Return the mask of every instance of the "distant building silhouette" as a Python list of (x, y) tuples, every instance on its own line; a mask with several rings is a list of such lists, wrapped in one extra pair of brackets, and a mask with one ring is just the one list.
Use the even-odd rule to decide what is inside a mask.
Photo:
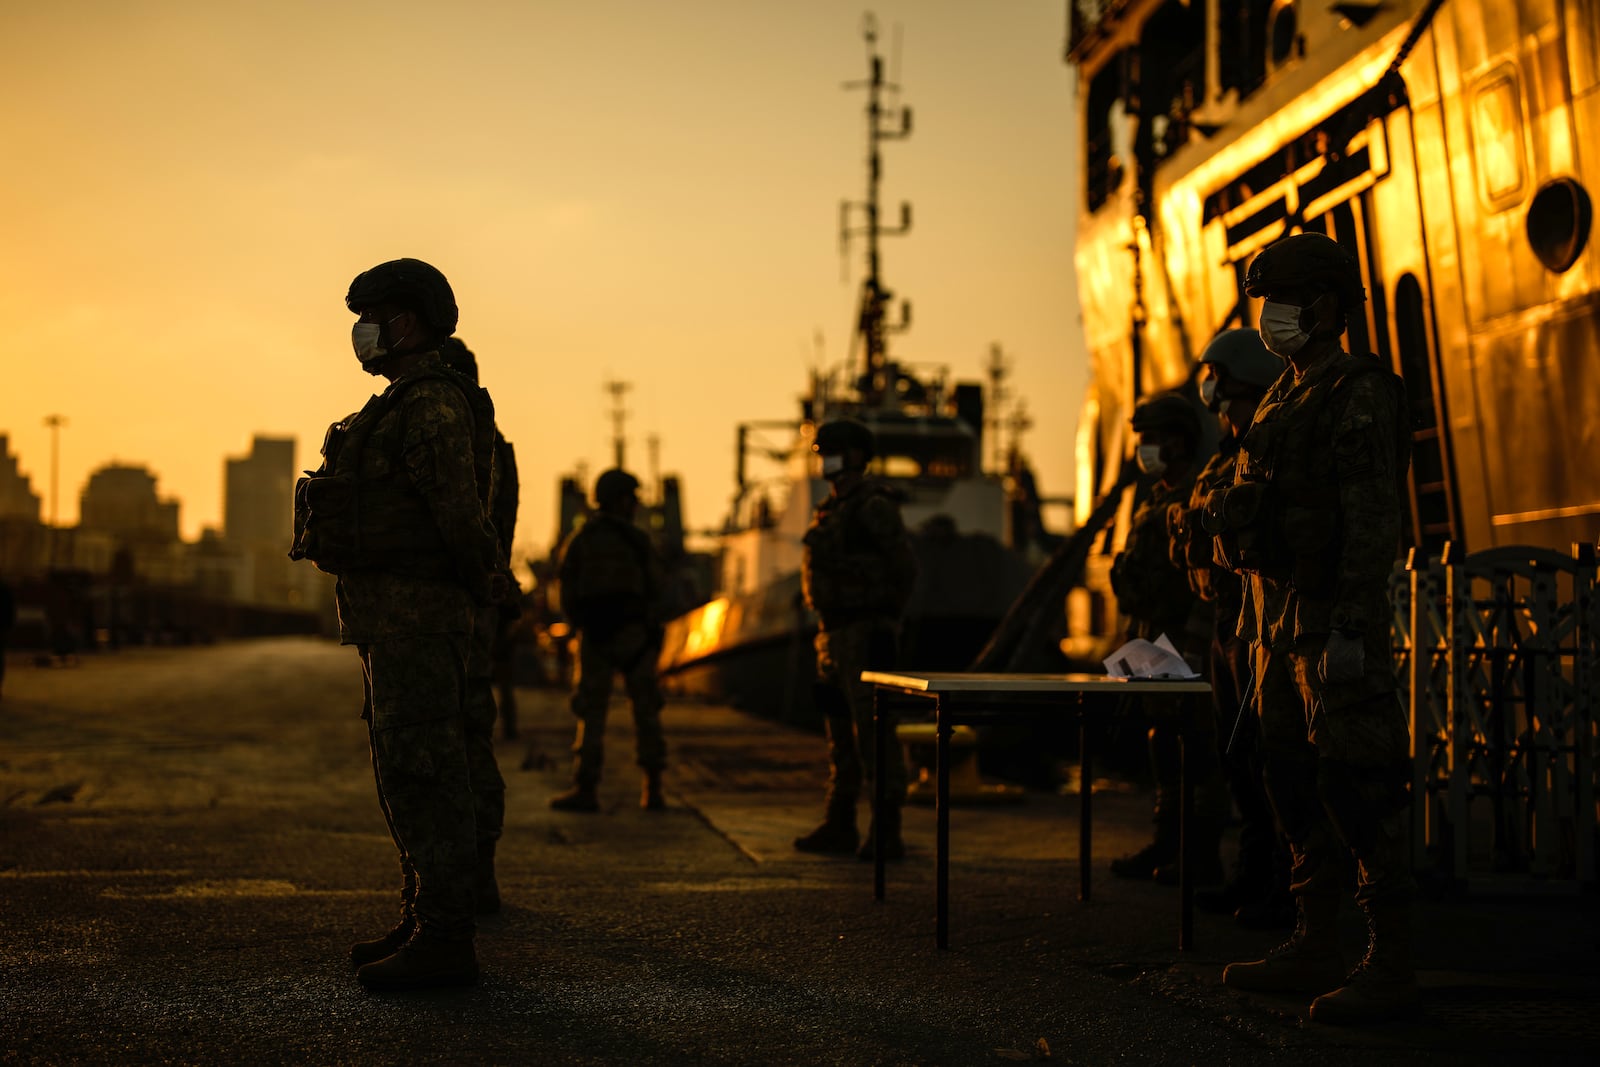
[(176, 542), (179, 538), (179, 503), (176, 499), (160, 500), (156, 491), (156, 478), (146, 467), (110, 464), (92, 472), (80, 498), (80, 528), (85, 531), (108, 534), (127, 544)]
[(29, 477), (20, 473), (17, 457), (11, 454), (8, 435), (0, 434), (0, 519), (22, 519), (34, 523), (41, 522), (41, 496), (32, 489)]
[(294, 438), (276, 438), (257, 435), (253, 438), (249, 456), (226, 459), (223, 534), (228, 540), (243, 544), (269, 544), (277, 546), (285, 542), (292, 526), (294, 473), (296, 443)]
[(333, 619), (333, 582), (331, 577), (308, 567), (296, 565), (286, 556), (292, 529), (296, 439), (253, 435), (249, 455), (225, 460), (223, 531), (205, 530), (190, 556), (195, 562), (197, 582), (208, 594), (218, 598), (260, 605), (312, 609)]

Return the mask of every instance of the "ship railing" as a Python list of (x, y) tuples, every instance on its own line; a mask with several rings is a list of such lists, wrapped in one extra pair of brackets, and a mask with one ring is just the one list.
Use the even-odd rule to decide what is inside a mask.
[(1467, 888), (1594, 888), (1596, 884), (1596, 684), (1600, 682), (1600, 607), (1595, 544), (1577, 544), (1569, 554), (1533, 547), (1501, 547), (1469, 554), (1448, 543), (1438, 558), (1413, 557), (1391, 577), (1392, 633), (1401, 697), (1409, 712), (1412, 732), (1410, 845), (1418, 874)]

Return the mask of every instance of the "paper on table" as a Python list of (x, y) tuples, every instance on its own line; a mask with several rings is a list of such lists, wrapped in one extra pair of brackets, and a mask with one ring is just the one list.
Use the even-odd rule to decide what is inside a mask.
[(1195, 679), (1200, 675), (1192, 670), (1164, 633), (1153, 642), (1143, 639), (1133, 639), (1119, 648), (1103, 661), (1109, 675), (1113, 677), (1149, 679)]

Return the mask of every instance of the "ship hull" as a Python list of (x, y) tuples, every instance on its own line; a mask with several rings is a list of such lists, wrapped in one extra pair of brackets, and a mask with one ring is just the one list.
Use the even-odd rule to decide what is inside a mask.
[[(809, 729), (822, 728), (813, 700), (815, 616), (803, 606), (798, 572), (749, 594), (719, 597), (667, 623), (660, 664), (663, 685), (676, 695), (728, 704), (757, 715)], [(922, 534), (913, 539), (919, 562), (919, 580), (905, 619), (898, 666), (906, 668), (960, 670), (972, 661), (1028, 580), (1032, 567), (1019, 556), (984, 535)]]

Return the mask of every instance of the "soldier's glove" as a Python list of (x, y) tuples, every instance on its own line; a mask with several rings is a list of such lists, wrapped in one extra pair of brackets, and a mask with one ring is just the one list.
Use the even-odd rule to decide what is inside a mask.
[(1323, 682), (1329, 684), (1345, 684), (1359, 681), (1364, 671), (1364, 642), (1361, 635), (1350, 635), (1336, 630), (1330, 634), (1318, 666), (1318, 675)]

